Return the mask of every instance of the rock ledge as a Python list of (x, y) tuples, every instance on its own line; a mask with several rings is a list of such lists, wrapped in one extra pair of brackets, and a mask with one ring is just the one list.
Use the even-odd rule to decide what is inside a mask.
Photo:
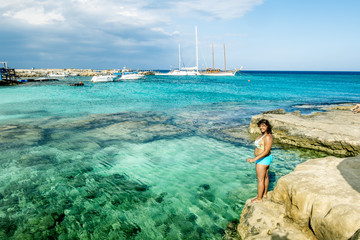
[(297, 166), (293, 172), (281, 178), (273, 191), (269, 193), (269, 198), (262, 203), (252, 203), (248, 200), (243, 210), (238, 228), (238, 231), (243, 240), (248, 239), (351, 239), (360, 239), (360, 157), (345, 158), (327, 157), (326, 158), (312, 159)]
[(310, 115), (301, 115), (300, 112), (288, 113), (284, 111), (272, 111), (257, 115), (252, 118), (249, 129), (250, 134), (257, 134), (260, 133), (256, 124), (260, 119), (264, 118), (270, 121), (273, 126), (274, 138), (275, 142), (285, 144), (322, 151), (337, 156), (356, 156), (360, 154), (360, 114), (354, 114), (349, 110), (350, 106), (346, 107), (328, 108), (326, 112), (317, 112)]

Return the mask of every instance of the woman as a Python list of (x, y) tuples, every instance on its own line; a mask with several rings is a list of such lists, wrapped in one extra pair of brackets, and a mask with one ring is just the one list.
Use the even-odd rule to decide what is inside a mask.
[(254, 153), (256, 158), (250, 158), (245, 161), (251, 163), (256, 162), (256, 170), (258, 185), (258, 193), (256, 197), (251, 200), (251, 202), (262, 202), (262, 199), (267, 197), (267, 192), (269, 184), (269, 178), (268, 174), (269, 170), (269, 166), (272, 161), (271, 149), (273, 141), (272, 132), (272, 128), (269, 122), (265, 119), (261, 119), (257, 124), (262, 134), (255, 140), (255, 149)]
[(350, 110), (354, 113), (358, 113), (360, 110), (360, 104), (357, 104)]

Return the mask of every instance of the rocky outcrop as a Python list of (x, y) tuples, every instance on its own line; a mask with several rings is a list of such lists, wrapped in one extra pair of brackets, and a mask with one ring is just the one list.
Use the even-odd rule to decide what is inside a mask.
[(268, 194), (269, 198), (262, 203), (253, 203), (247, 201), (242, 213), (239, 225), (237, 229), (243, 240), (248, 239), (351, 239), (360, 239), (360, 157), (345, 158), (327, 157), (328, 158), (313, 159), (299, 165), (296, 168), (293, 172), (281, 178), (273, 191)]
[(360, 152), (360, 115), (352, 113), (349, 106), (341, 106), (343, 107), (330, 108), (329, 106), (326, 112), (318, 112), (308, 115), (301, 115), (300, 112), (288, 113), (282, 110), (266, 112), (262, 114), (254, 116), (251, 121), (249, 130), (250, 134), (257, 134), (260, 133), (256, 124), (262, 118), (269, 120), (273, 127), (273, 131), (274, 141), (278, 143), (292, 145), (298, 147), (306, 148), (323, 151), (335, 156), (357, 156)]

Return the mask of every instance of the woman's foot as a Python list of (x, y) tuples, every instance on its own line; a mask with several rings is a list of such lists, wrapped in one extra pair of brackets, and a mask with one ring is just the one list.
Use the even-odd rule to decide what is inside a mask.
[(262, 201), (262, 199), (260, 199), (254, 198), (256, 199), (252, 199), (251, 202), (254, 203), (261, 203)]
[(258, 198), (258, 196), (257, 196), (253, 198), (250, 200), (252, 201)]

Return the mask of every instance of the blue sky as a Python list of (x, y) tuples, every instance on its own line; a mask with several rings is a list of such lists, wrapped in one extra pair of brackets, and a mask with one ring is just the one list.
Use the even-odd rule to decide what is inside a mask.
[(169, 1), (137, 0), (0, 0), (0, 61), (7, 61), (9, 66), (15, 68), (70, 68), (117, 69), (126, 66), (135, 69), (163, 69), (176, 68), (178, 64), (178, 45), (181, 45), (182, 62), (186, 66), (195, 66), (195, 26), (198, 26), (199, 66), (203, 68), (211, 67), (211, 44), (215, 45), (215, 67), (224, 68), (223, 51), (223, 44), (226, 44), (227, 70), (243, 66), (245, 70), (329, 70), (360, 71), (360, 1), (356, 0), (339, 1), (335, 0), (306, 0), (300, 1), (278, 0), (173, 0)]

